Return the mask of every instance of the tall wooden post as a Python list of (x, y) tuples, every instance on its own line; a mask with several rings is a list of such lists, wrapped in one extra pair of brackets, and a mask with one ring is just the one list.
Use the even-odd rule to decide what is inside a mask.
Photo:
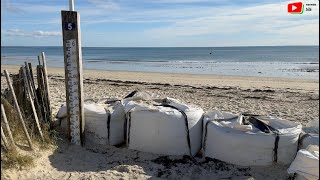
[(68, 118), (69, 136), (71, 143), (80, 145), (84, 145), (84, 122), (85, 124), (84, 115), (83, 102), (84, 98), (83, 93), (83, 87), (82, 64), (81, 39), (80, 32), (80, 14), (73, 10), (73, 3), (70, 11), (61, 11), (62, 19), (63, 44), (64, 50), (65, 77), (66, 91), (66, 102), (67, 106)]
[(46, 101), (47, 110), (48, 112), (46, 113), (50, 114), (48, 116), (50, 124), (53, 122), (51, 106), (50, 99), (50, 93), (49, 86), (48, 75), (47, 71), (46, 60), (45, 54), (46, 53), (42, 52), (42, 61), (43, 67), (44, 81), (45, 89), (44, 93), (45, 91)]

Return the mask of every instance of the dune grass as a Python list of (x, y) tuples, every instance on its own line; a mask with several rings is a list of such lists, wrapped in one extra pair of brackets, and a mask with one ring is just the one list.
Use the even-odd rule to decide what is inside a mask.
[[(22, 125), (17, 112), (15, 108), (8, 100), (5, 96), (1, 95), (1, 103), (3, 104), (8, 121), (13, 137), (14, 141), (18, 148), (10, 148), (7, 152), (1, 153), (1, 169), (15, 168), (28, 167), (33, 165), (34, 159), (34, 151), (23, 151), (23, 149), (20, 149), (19, 146), (28, 146), (27, 140), (24, 133)], [(33, 144), (37, 150), (44, 150), (48, 149), (56, 144), (56, 134), (57, 134), (54, 130), (50, 130), (50, 126), (49, 123), (41, 122), (41, 127), (44, 138), (44, 140), (40, 137), (40, 133), (38, 131), (33, 115), (28, 107), (26, 108), (21, 108), (22, 115)], [(7, 134), (6, 129), (4, 129), (4, 133)]]

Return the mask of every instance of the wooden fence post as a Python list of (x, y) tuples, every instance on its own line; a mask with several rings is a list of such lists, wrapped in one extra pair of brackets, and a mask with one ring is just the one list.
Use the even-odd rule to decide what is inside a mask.
[(52, 113), (50, 97), (49, 85), (48, 78), (47, 68), (46, 61), (45, 53), (43, 52), (42, 51), (43, 70), (44, 78), (45, 86), (45, 90), (47, 98), (47, 104), (48, 110), (47, 108), (49, 115), (49, 120), (50, 124), (53, 122)]
[(12, 94), (14, 102), (14, 104), (18, 113), (19, 117), (20, 120), (23, 127), (24, 132), (28, 142), (30, 148), (33, 149), (33, 146), (28, 132), (20, 110), (19, 104), (18, 104), (14, 90), (12, 86), (11, 81), (9, 76), (9, 72), (8, 74), (7, 70), (4, 70), (5, 75), (6, 77), (7, 83)]
[(1, 139), (2, 139), (5, 146), (8, 151), (9, 148), (8, 142), (2, 128), (2, 124), (1, 126)]
[(7, 133), (8, 131), (9, 139), (10, 139), (13, 146), (14, 148), (15, 144), (12, 134), (11, 130), (8, 123), (5, 111), (3, 104), (1, 104), (1, 112), (3, 119), (6, 129)]
[(39, 131), (42, 141), (44, 140), (44, 139), (41, 129), (39, 122), (38, 116), (36, 111), (32, 97), (30, 93), (30, 89), (31, 89), (28, 83), (26, 71), (27, 66), (25, 67), (23, 67), (23, 72), (25, 84), (25, 88), (28, 96), (29, 96), (29, 98), (33, 112), (37, 127)]
[(36, 107), (38, 107), (38, 115), (40, 119), (41, 120), (43, 121), (41, 110), (41, 109), (38, 99), (36, 90), (34, 81), (33, 76), (31, 72), (31, 68), (30, 70), (31, 65), (30, 62), (28, 67), (27, 62), (25, 62), (25, 67), (27, 76), (27, 80), (29, 77), (31, 84), (28, 83), (29, 86), (31, 91), (30, 93), (32, 94), (32, 93), (34, 94), (33, 99), (34, 97)]

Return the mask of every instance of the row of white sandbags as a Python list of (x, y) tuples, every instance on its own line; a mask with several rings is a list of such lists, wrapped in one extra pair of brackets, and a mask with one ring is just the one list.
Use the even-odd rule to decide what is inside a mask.
[[(249, 123), (242, 123), (245, 117), (226, 113), (214, 112), (204, 114), (203, 110), (198, 106), (184, 104), (174, 99), (169, 98), (163, 99), (146, 98), (139, 96), (135, 96), (124, 99), (121, 103), (118, 101), (112, 103), (84, 104), (86, 123), (85, 121), (86, 142), (92, 142), (100, 144), (105, 144), (116, 145), (126, 141), (129, 148), (142, 151), (161, 154), (172, 155), (189, 155), (194, 156), (200, 151), (203, 141), (203, 148), (205, 156), (218, 159), (227, 162), (235, 164), (248, 166), (261, 165), (269, 165), (275, 162), (286, 164), (290, 164), (294, 158), (298, 147), (298, 141), (301, 130), (300, 124), (271, 117), (255, 117), (261, 125), (266, 124), (274, 129), (269, 132), (264, 132)], [(57, 118), (66, 117), (66, 113), (58, 113)]]
[[(124, 106), (119, 98), (102, 98), (97, 101), (90, 99), (86, 99), (84, 102), (85, 136), (85, 144), (90, 145), (119, 145), (125, 142), (126, 136), (126, 114), (124, 110)], [(63, 133), (68, 133), (67, 113), (67, 109), (66, 104), (63, 104), (57, 113), (56, 117), (58, 120)], [(140, 97), (144, 99), (152, 99), (155, 95), (142, 91), (137, 91), (135, 90), (127, 95), (124, 99), (135, 97)]]
[[(126, 142), (129, 149), (133, 149), (147, 152), (171, 155), (188, 155), (193, 156), (197, 154), (201, 148), (202, 128), (202, 120), (203, 110), (199, 107), (186, 105), (177, 101), (177, 100), (168, 98), (164, 99), (153, 99), (137, 96), (125, 99), (121, 102), (117, 101), (111, 103), (105, 102), (92, 104), (88, 103), (84, 103), (85, 126), (85, 144), (102, 144), (117, 145)], [(56, 116), (64, 124), (62, 126), (65, 132), (67, 128), (66, 117), (67, 117), (66, 106), (63, 105)]]

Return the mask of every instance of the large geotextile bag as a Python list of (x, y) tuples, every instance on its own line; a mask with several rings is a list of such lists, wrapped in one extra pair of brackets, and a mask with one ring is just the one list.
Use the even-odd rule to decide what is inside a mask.
[(318, 180), (319, 178), (319, 146), (315, 145), (310, 145), (305, 149), (303, 149), (299, 150), (294, 160), (290, 166), (287, 170), (289, 174), (293, 174), (296, 173), (299, 178), (299, 179), (314, 180)]
[[(112, 145), (118, 145), (124, 142), (125, 138), (124, 139), (125, 114), (124, 109), (120, 100), (113, 100), (109, 101), (103, 101), (105, 102), (100, 101), (96, 103), (91, 103), (85, 102), (84, 105), (85, 127), (85, 143), (90, 144), (98, 144), (103, 145), (107, 144)], [(63, 125), (63, 129), (67, 132), (67, 125), (66, 121), (67, 115), (66, 107), (67, 106), (63, 105), (58, 112), (56, 116), (58, 119), (62, 119)]]
[(310, 145), (315, 145), (319, 146), (319, 120), (311, 120), (313, 121), (309, 121), (306, 125), (306, 127), (303, 127), (302, 131), (304, 131), (300, 134), (299, 145), (299, 149), (305, 149)]
[(145, 152), (168, 155), (188, 155), (192, 156), (196, 155), (201, 148), (202, 122), (203, 111), (199, 106), (183, 104), (177, 100), (169, 98), (161, 99), (151, 99), (147, 100), (139, 98), (130, 98), (123, 101), (127, 118), (127, 142), (128, 148)]
[(315, 145), (319, 146), (319, 134), (311, 133), (304, 133), (304, 132), (300, 134), (299, 145), (299, 149), (305, 149), (310, 145)]
[(204, 114), (204, 136), (203, 148), (205, 156), (208, 157), (218, 159), (225, 162), (243, 166), (264, 166), (271, 165), (274, 163), (285, 164), (289, 164), (294, 160), (298, 147), (299, 134), (301, 133), (301, 124), (269, 116), (261, 116), (244, 113), (238, 115), (240, 116), (229, 113), (215, 111)]

